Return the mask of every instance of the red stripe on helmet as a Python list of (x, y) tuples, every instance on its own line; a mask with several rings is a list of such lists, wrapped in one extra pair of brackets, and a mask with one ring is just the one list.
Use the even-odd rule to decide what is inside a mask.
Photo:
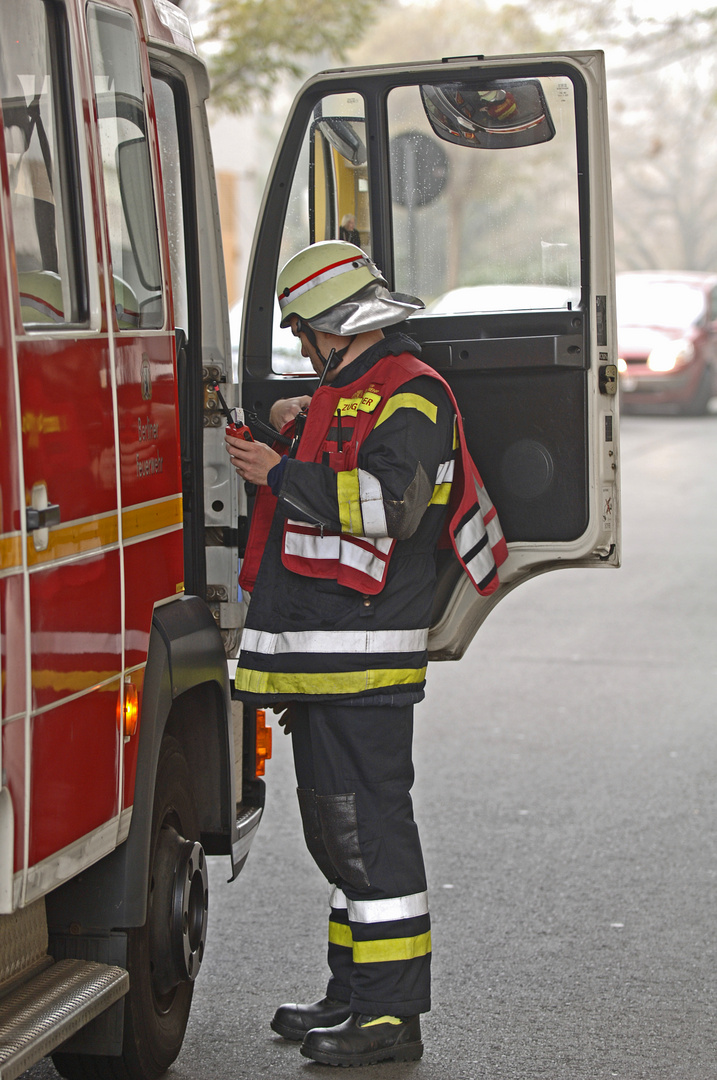
[(313, 279), (330, 270), (348, 263), (356, 262), (359, 257), (357, 256), (353, 256), (349, 258), (323, 267), (292, 286), (288, 286), (289, 293), (309, 282)]

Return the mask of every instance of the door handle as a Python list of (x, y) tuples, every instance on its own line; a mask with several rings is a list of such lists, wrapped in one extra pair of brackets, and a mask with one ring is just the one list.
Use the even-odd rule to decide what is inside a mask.
[(27, 531), (30, 532), (43, 528), (48, 528), (60, 524), (61, 520), (60, 508), (58, 504), (49, 504), (45, 507), (41, 508), (36, 508), (31, 506), (26, 508), (26, 523)]

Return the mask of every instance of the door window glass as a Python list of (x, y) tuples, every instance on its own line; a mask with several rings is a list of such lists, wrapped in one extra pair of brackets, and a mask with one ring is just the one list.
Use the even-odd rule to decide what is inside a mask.
[(174, 94), (170, 83), (155, 76), (152, 80), (162, 169), (162, 179), (167, 226), (175, 326), (180, 327), (189, 335), (189, 318), (187, 288), (187, 267), (185, 245), (185, 230), (180, 147), (177, 111)]
[(22, 322), (28, 327), (47, 330), (48, 325), (83, 324), (87, 322), (86, 278), (74, 122), (69, 94), (69, 51), (64, 12), (57, 6), (37, 0), (25, 0), (21, 3), (3, 5), (3, 34), (0, 40), (0, 88)]
[(576, 305), (580, 297), (580, 245), (578, 184), (573, 87), (567, 76), (395, 88), (388, 97), (391, 186), (396, 289), (420, 296), (428, 305), (427, 314), (554, 308)]
[(146, 118), (136, 29), (130, 15), (89, 4), (88, 23), (99, 125), (111, 252), (116, 317), (120, 330), (160, 328), (163, 324), (161, 269)]
[[(324, 97), (316, 106), (304, 138), (287, 208), (279, 261), (279, 270), (292, 257), (309, 244), (317, 241), (341, 239), (354, 243), (370, 255), (372, 246), (371, 239), (366, 125), (363, 97), (354, 91)], [(311, 363), (300, 355), (300, 345), (288, 329), (278, 329), (279, 314), (276, 304), (272, 353), (272, 369), (284, 373), (311, 372)]]

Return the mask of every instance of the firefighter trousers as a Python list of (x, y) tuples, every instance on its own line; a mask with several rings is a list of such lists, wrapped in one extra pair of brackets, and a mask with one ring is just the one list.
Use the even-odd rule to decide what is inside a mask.
[(431, 938), (423, 857), (410, 794), (414, 776), (412, 758), (413, 706), (346, 705), (339, 703), (303, 703), (292, 707), (292, 739), (299, 800), (307, 848), (331, 884), (328, 959), (331, 972), (326, 995), (350, 1003), (352, 1011), (372, 1015), (410, 1016), (430, 1009)]

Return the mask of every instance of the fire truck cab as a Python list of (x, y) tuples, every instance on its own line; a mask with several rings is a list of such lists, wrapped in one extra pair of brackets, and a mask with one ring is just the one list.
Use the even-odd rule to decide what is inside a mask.
[(0, 621), (2, 652), (0, 835), (0, 1074), (7, 1080), (62, 1044), (55, 1061), (62, 1073), (156, 1077), (168, 1067), (180, 1048), (206, 937), (208, 854), (227, 854), (235, 877), (244, 863), (263, 810), (263, 781), (257, 778), (256, 717), (231, 701), (226, 655), (235, 651), (242, 616), (237, 591), (237, 489), (222, 443), (225, 423), (214, 387), (227, 381), (230, 346), (220, 233), (205, 110), (208, 81), (185, 17), (167, 0), (28, 0), (3, 6), (0, 18)]

